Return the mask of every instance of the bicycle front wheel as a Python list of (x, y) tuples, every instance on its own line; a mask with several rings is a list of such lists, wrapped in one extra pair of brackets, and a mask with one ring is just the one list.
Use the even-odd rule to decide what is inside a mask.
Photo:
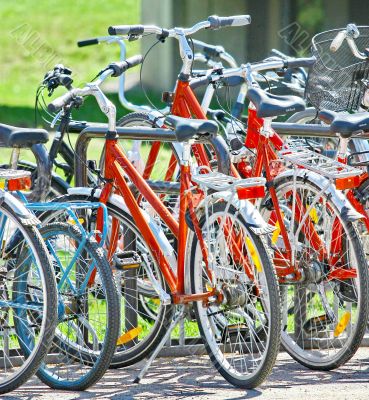
[[(137, 363), (149, 355), (160, 342), (167, 331), (173, 316), (173, 306), (163, 304), (155, 290), (155, 286), (169, 293), (169, 288), (159, 267), (150, 249), (135, 224), (131, 215), (121, 208), (111, 203), (107, 203), (109, 219), (109, 229), (105, 247), (109, 247), (110, 243), (115, 241), (116, 250), (113, 255), (111, 262), (115, 262), (116, 257), (121, 258), (128, 252), (134, 251), (141, 257), (141, 265), (137, 268), (128, 268), (121, 271), (115, 271), (114, 277), (120, 297), (120, 331), (115, 353), (111, 363), (111, 368), (121, 368)], [(67, 195), (53, 200), (60, 202), (89, 202), (91, 197), (83, 195)], [(59, 211), (45, 213), (42, 217), (43, 221), (65, 221), (69, 216)], [(84, 212), (81, 216), (88, 223), (89, 216)], [(94, 223), (91, 223), (91, 229), (94, 229)], [(140, 308), (140, 303), (146, 306)]]
[(202, 293), (208, 291), (215, 284), (221, 295), (222, 300), (215, 301), (205, 306), (203, 301), (194, 303), (194, 308), (203, 340), (209, 355), (215, 367), (226, 380), (235, 386), (245, 388), (253, 388), (261, 384), (272, 370), (279, 350), (280, 340), (280, 300), (277, 279), (270, 257), (262, 239), (251, 231), (241, 214), (232, 205), (228, 210), (225, 202), (213, 204), (206, 218), (205, 214), (200, 220), (202, 230), (212, 262), (209, 262), (210, 275), (206, 269), (198, 239), (195, 234), (192, 242), (190, 267), (192, 287), (192, 293)]
[(49, 255), (38, 230), (32, 226), (26, 226), (14, 212), (3, 203), (0, 207), (0, 228), (2, 245), (0, 271), (0, 394), (14, 390), (27, 381), (36, 372), (48, 351), (52, 341), (57, 320), (57, 300), (55, 280)]

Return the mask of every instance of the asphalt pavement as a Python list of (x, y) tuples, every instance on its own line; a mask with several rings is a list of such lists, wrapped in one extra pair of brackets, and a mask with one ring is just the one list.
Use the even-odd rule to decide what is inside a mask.
[(97, 384), (84, 392), (67, 392), (51, 390), (35, 378), (19, 389), (4, 396), (0, 396), (0, 400), (63, 400), (104, 399), (115, 400), (138, 399), (194, 399), (198, 400), (209, 399), (250, 399), (254, 398), (265, 399), (301, 400), (306, 399), (313, 400), (348, 400), (369, 399), (369, 347), (362, 347), (351, 361), (344, 366), (334, 371), (328, 372), (312, 371), (303, 367), (290, 358), (286, 353), (281, 353), (272, 374), (262, 386), (255, 390), (241, 390), (233, 387), (224, 380), (211, 365), (207, 356), (201, 356), (170, 358), (164, 357), (156, 360), (145, 377), (140, 384), (134, 384), (133, 380), (139, 368), (124, 369), (108, 371), (104, 378)]

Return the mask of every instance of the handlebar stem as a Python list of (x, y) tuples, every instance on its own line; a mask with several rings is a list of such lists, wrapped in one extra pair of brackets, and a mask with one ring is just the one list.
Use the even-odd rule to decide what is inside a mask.
[(175, 28), (176, 36), (177, 39), (179, 43), (180, 55), (182, 59), (183, 63), (182, 67), (181, 72), (184, 78), (188, 80), (189, 77), (191, 73), (191, 69), (194, 58), (194, 56), (192, 50), (189, 45), (184, 32), (184, 29), (180, 28)]

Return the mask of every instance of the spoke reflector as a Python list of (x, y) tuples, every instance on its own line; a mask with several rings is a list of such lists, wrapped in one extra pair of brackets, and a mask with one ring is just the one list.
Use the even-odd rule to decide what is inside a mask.
[[(314, 207), (310, 210), (309, 214), (311, 219), (314, 224), (317, 224), (319, 220), (317, 211), (315, 207)], [(306, 206), (309, 207), (309, 205)]]
[(347, 311), (348, 312), (345, 312), (336, 326), (334, 332), (334, 337), (337, 337), (341, 335), (342, 333), (346, 328), (351, 318), (351, 313)]
[(261, 273), (262, 271), (262, 266), (260, 260), (253, 244), (250, 239), (251, 238), (246, 237), (246, 239), (245, 239), (247, 247), (249, 251), (254, 264), (258, 272)]
[(119, 337), (117, 341), (117, 345), (122, 345), (127, 343), (131, 341), (137, 337), (141, 333), (142, 329), (141, 325), (137, 327), (132, 329), (123, 334)]
[(275, 229), (276, 228), (273, 232), (272, 237), (272, 244), (276, 244), (277, 241), (281, 230), (280, 227), (278, 220), (275, 225)]

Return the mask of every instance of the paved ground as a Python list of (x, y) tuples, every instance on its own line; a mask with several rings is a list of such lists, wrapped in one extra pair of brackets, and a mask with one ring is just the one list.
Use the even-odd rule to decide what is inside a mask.
[(266, 399), (301, 400), (305, 399), (324, 400), (333, 399), (338, 400), (351, 399), (349, 400), (369, 399), (369, 348), (362, 348), (352, 360), (345, 366), (333, 372), (317, 372), (308, 370), (296, 363), (286, 353), (281, 353), (273, 373), (265, 384), (257, 390), (246, 391), (233, 388), (222, 379), (211, 366), (207, 357), (177, 358), (161, 358), (156, 361), (140, 385), (133, 384), (132, 381), (137, 370), (127, 370), (109, 371), (101, 382), (85, 392), (70, 393), (50, 390), (38, 381), (34, 379), (20, 389), (5, 396), (0, 396), (0, 400), (33, 400), (37, 399), (48, 400), (103, 399), (117, 400), (134, 399), (233, 399), (233, 400), (255, 398)]

